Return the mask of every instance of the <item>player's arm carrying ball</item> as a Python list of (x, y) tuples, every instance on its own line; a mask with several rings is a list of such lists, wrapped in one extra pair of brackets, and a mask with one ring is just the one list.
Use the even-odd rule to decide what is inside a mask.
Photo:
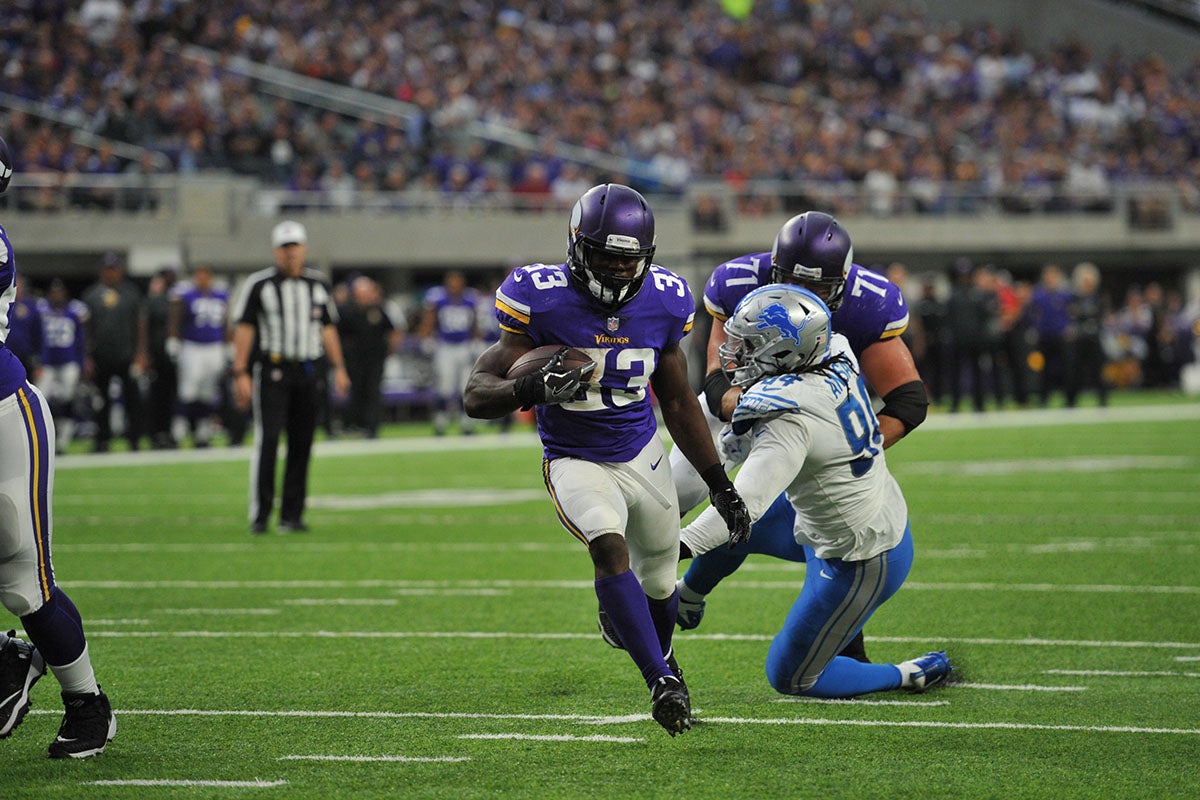
[(502, 417), (519, 408), (527, 409), (535, 405), (555, 404), (584, 399), (590, 378), (597, 365), (581, 352), (562, 345), (535, 347), (532, 338), (504, 330), (499, 341), (482, 354), (475, 363), (464, 390), (464, 407), (471, 417), (489, 419)]

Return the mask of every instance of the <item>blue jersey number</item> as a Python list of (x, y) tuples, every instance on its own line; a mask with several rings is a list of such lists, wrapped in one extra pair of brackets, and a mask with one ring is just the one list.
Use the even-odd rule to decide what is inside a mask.
[(879, 455), (883, 438), (874, 412), (869, 402), (866, 388), (860, 375), (840, 406), (836, 410), (850, 449), (859, 456), (851, 462), (852, 473), (856, 478), (864, 475), (872, 468), (874, 458)]

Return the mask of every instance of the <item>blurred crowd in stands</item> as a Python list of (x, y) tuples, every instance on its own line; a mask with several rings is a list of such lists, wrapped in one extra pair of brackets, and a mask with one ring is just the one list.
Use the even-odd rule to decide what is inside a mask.
[[(222, 169), (311, 195), (298, 201), (334, 207), (366, 202), (380, 192), (414, 191), (445, 198), (516, 194), (536, 209), (575, 197), (598, 177), (593, 167), (558, 156), (559, 143), (627, 160), (629, 175), (609, 175), (649, 192), (680, 191), (697, 179), (717, 179), (733, 190), (762, 179), (789, 182), (786, 192), (738, 194), (741, 214), (818, 207), (835, 213), (972, 212), (988, 204), (1012, 212), (1104, 211), (1112, 207), (1114, 183), (1151, 179), (1172, 183), (1184, 208), (1200, 209), (1200, 57), (1187, 68), (1172, 71), (1161, 58), (1094, 53), (1078, 39), (1038, 52), (988, 23), (937, 24), (910, 2), (855, 3), (848, 0), (774, 0), (756, 3), (748, 18), (734, 19), (716, 2), (474, 0), (464, 3), (241, 0), (25, 0), (0, 8), (0, 94), (36, 104), (54, 119), (2, 102), (5, 135), (18, 157), (17, 174), (153, 175)], [(235, 56), (408, 104), (412, 113), (371, 121), (280, 99), (230, 66)], [(27, 192), (17, 195), (22, 204), (147, 209), (146, 197), (89, 191), (72, 194)], [(532, 135), (543, 145), (531, 153), (479, 137), (480, 123)], [(113, 143), (145, 149), (118, 155)]]

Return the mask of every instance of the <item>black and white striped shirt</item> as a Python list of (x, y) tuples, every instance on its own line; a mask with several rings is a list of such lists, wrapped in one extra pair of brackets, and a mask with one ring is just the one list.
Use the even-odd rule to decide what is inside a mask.
[(259, 359), (274, 362), (307, 362), (320, 358), (324, 352), (321, 334), (323, 326), (337, 323), (337, 312), (328, 287), (320, 273), (306, 268), (298, 278), (288, 278), (275, 267), (253, 273), (248, 279), (235, 307), (233, 317), (236, 322), (248, 324), (256, 329), (256, 351)]

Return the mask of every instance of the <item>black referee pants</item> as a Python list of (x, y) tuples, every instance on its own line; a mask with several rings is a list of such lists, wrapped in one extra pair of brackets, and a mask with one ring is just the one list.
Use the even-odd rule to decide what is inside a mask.
[(308, 471), (317, 417), (318, 406), (316, 364), (288, 362), (279, 364), (259, 363), (254, 366), (253, 379), (254, 383), (253, 410), (255, 430), (254, 445), (255, 451), (251, 464), (251, 488), (250, 519), (252, 523), (267, 524), (273, 507), (277, 451), (281, 434), (286, 432), (288, 442), (284, 474), (280, 516), (280, 521), (301, 522), (306, 499)]

